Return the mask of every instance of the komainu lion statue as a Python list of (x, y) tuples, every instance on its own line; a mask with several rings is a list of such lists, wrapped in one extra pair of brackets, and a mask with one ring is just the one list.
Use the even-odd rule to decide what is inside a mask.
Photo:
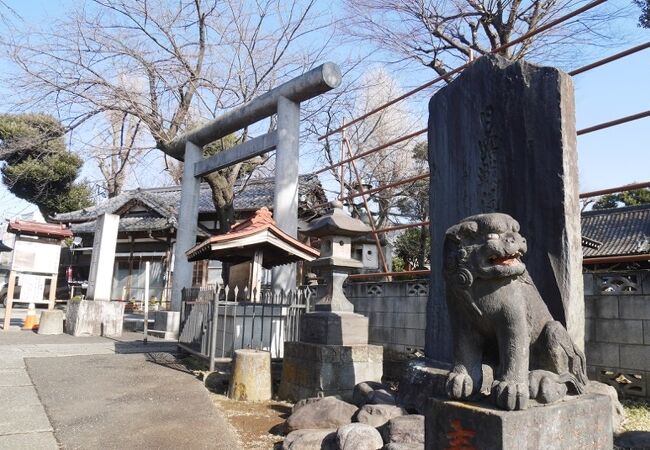
[(515, 410), (525, 409), (530, 398), (544, 404), (558, 400), (568, 394), (583, 394), (587, 381), (584, 355), (572, 341), (562, 324), (554, 320), (531, 279), (521, 258), (527, 251), (526, 240), (520, 235), (518, 222), (507, 214), (491, 213), (468, 217), (447, 230), (444, 245), (444, 270), (447, 293), (447, 300), (453, 337), (453, 367), (447, 379), (447, 391), (451, 399), (472, 399), (478, 397), (482, 381), (482, 362), (494, 366), (494, 380), (491, 387), (491, 395), (495, 404), (502, 409)]

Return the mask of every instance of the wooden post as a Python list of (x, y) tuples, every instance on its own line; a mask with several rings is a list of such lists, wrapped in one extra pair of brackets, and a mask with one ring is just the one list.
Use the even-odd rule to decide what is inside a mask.
[(51, 282), (49, 295), (49, 299), (48, 310), (53, 310), (55, 305), (56, 297), (56, 288), (57, 284), (58, 274), (53, 274), (51, 277)]
[(150, 262), (146, 260), (145, 265), (145, 270), (144, 293), (144, 321), (143, 326), (144, 342), (146, 345), (148, 338), (148, 329), (149, 307), (149, 289), (150, 267)]
[(7, 304), (5, 312), (4, 325), (3, 331), (7, 331), (9, 330), (12, 311), (14, 290), (15, 281), (16, 275), (15, 271), (11, 270), (9, 276), (7, 296)]

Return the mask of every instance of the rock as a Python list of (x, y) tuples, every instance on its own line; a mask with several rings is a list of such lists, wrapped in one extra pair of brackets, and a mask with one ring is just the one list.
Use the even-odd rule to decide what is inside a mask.
[(383, 440), (379, 432), (372, 426), (361, 423), (352, 423), (342, 427), (337, 430), (336, 439), (339, 450), (377, 450), (383, 448)]
[(381, 404), (390, 405), (395, 405), (396, 401), (393, 394), (384, 389), (379, 389), (373, 391), (369, 393), (367, 397), (368, 401), (367, 404), (372, 404), (377, 405)]
[(357, 411), (357, 407), (334, 397), (326, 397), (320, 400), (305, 404), (299, 408), (287, 419), (286, 423), (287, 431), (306, 429), (326, 429), (337, 428), (352, 422), (352, 418)]
[(357, 422), (369, 425), (376, 428), (380, 427), (392, 419), (399, 416), (407, 415), (407, 411), (400, 407), (392, 405), (376, 405), (366, 404), (357, 412), (356, 419)]
[(282, 448), (284, 450), (337, 450), (336, 439), (336, 430), (330, 429), (303, 429), (294, 431), (288, 434), (284, 440)]
[(599, 394), (607, 396), (610, 398), (612, 414), (612, 430), (615, 432), (619, 430), (626, 416), (624, 408), (618, 399), (618, 393), (614, 387), (597, 381), (590, 381), (586, 387), (586, 392)]
[(424, 444), (416, 443), (418, 444), (410, 443), (390, 443), (386, 445), (385, 445), (382, 450), (424, 450)]
[(423, 415), (407, 415), (394, 418), (388, 421), (386, 425), (382, 429), (382, 435), (385, 443), (423, 444), (424, 444), (425, 424)]
[(409, 361), (400, 380), (397, 395), (397, 403), (401, 405), (409, 411), (416, 411), (421, 414), (425, 414), (428, 398), (432, 396), (447, 397), (445, 386), (450, 368), (450, 364), (430, 360), (423, 358), (419, 358)]
[(614, 446), (615, 450), (650, 449), (650, 432), (646, 431), (629, 431), (614, 436)]
[[(292, 409), (292, 413), (294, 413), (303, 406), (319, 401), (327, 397), (310, 397), (308, 398), (302, 399), (295, 403)], [(330, 396), (340, 400), (342, 398), (341, 397), (337, 395), (335, 396)]]
[(368, 403), (368, 397), (374, 390), (379, 389), (384, 389), (385, 386), (382, 383), (370, 381), (366, 381), (355, 385), (353, 392), (353, 397), (352, 402), (359, 407), (360, 407)]

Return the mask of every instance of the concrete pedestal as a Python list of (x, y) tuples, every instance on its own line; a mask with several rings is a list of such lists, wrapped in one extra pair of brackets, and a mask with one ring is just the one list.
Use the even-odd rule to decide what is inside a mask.
[(75, 336), (95, 336), (118, 337), (122, 335), (124, 308), (125, 304), (121, 302), (99, 301), (82, 300), (78, 302), (74, 301), (69, 302), (66, 309), (66, 333)]
[(152, 313), (154, 320), (153, 329), (149, 329), (149, 333), (167, 340), (174, 339), (178, 339), (180, 324), (180, 312), (174, 311), (157, 311)]
[(43, 311), (40, 316), (38, 334), (47, 335), (58, 335), (63, 333), (63, 320), (64, 318), (63, 311), (59, 310), (51, 310), (49, 311)]
[(366, 381), (373, 381), (380, 382), (382, 377), (383, 347), (374, 345), (363, 344), (353, 345), (327, 345), (298, 342), (286, 342), (284, 348), (284, 355), (282, 379), (279, 391), (280, 398), (296, 402), (301, 399), (320, 396), (340, 395), (343, 400), (351, 402), (354, 385)]
[(368, 318), (362, 315), (351, 312), (334, 312), (318, 311), (305, 314), (301, 320), (300, 341), (308, 343), (330, 345), (355, 345), (368, 343)]
[(431, 398), (425, 421), (426, 443), (424, 447), (428, 450), (439, 450), (453, 448), (468, 448), (499, 450), (609, 450), (613, 448), (613, 435), (611, 427), (611, 412), (609, 399), (605, 396), (594, 394), (587, 394), (577, 397), (569, 397), (556, 403), (544, 406), (534, 403), (525, 411), (505, 411), (497, 409), (487, 404), (465, 403)]

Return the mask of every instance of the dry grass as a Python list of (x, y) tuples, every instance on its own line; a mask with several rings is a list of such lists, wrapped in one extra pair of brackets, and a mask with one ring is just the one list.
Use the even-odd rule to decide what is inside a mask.
[(623, 425), (624, 431), (645, 431), (650, 432), (650, 403), (642, 401), (632, 400), (624, 400), (622, 401), (626, 414), (626, 419)]

